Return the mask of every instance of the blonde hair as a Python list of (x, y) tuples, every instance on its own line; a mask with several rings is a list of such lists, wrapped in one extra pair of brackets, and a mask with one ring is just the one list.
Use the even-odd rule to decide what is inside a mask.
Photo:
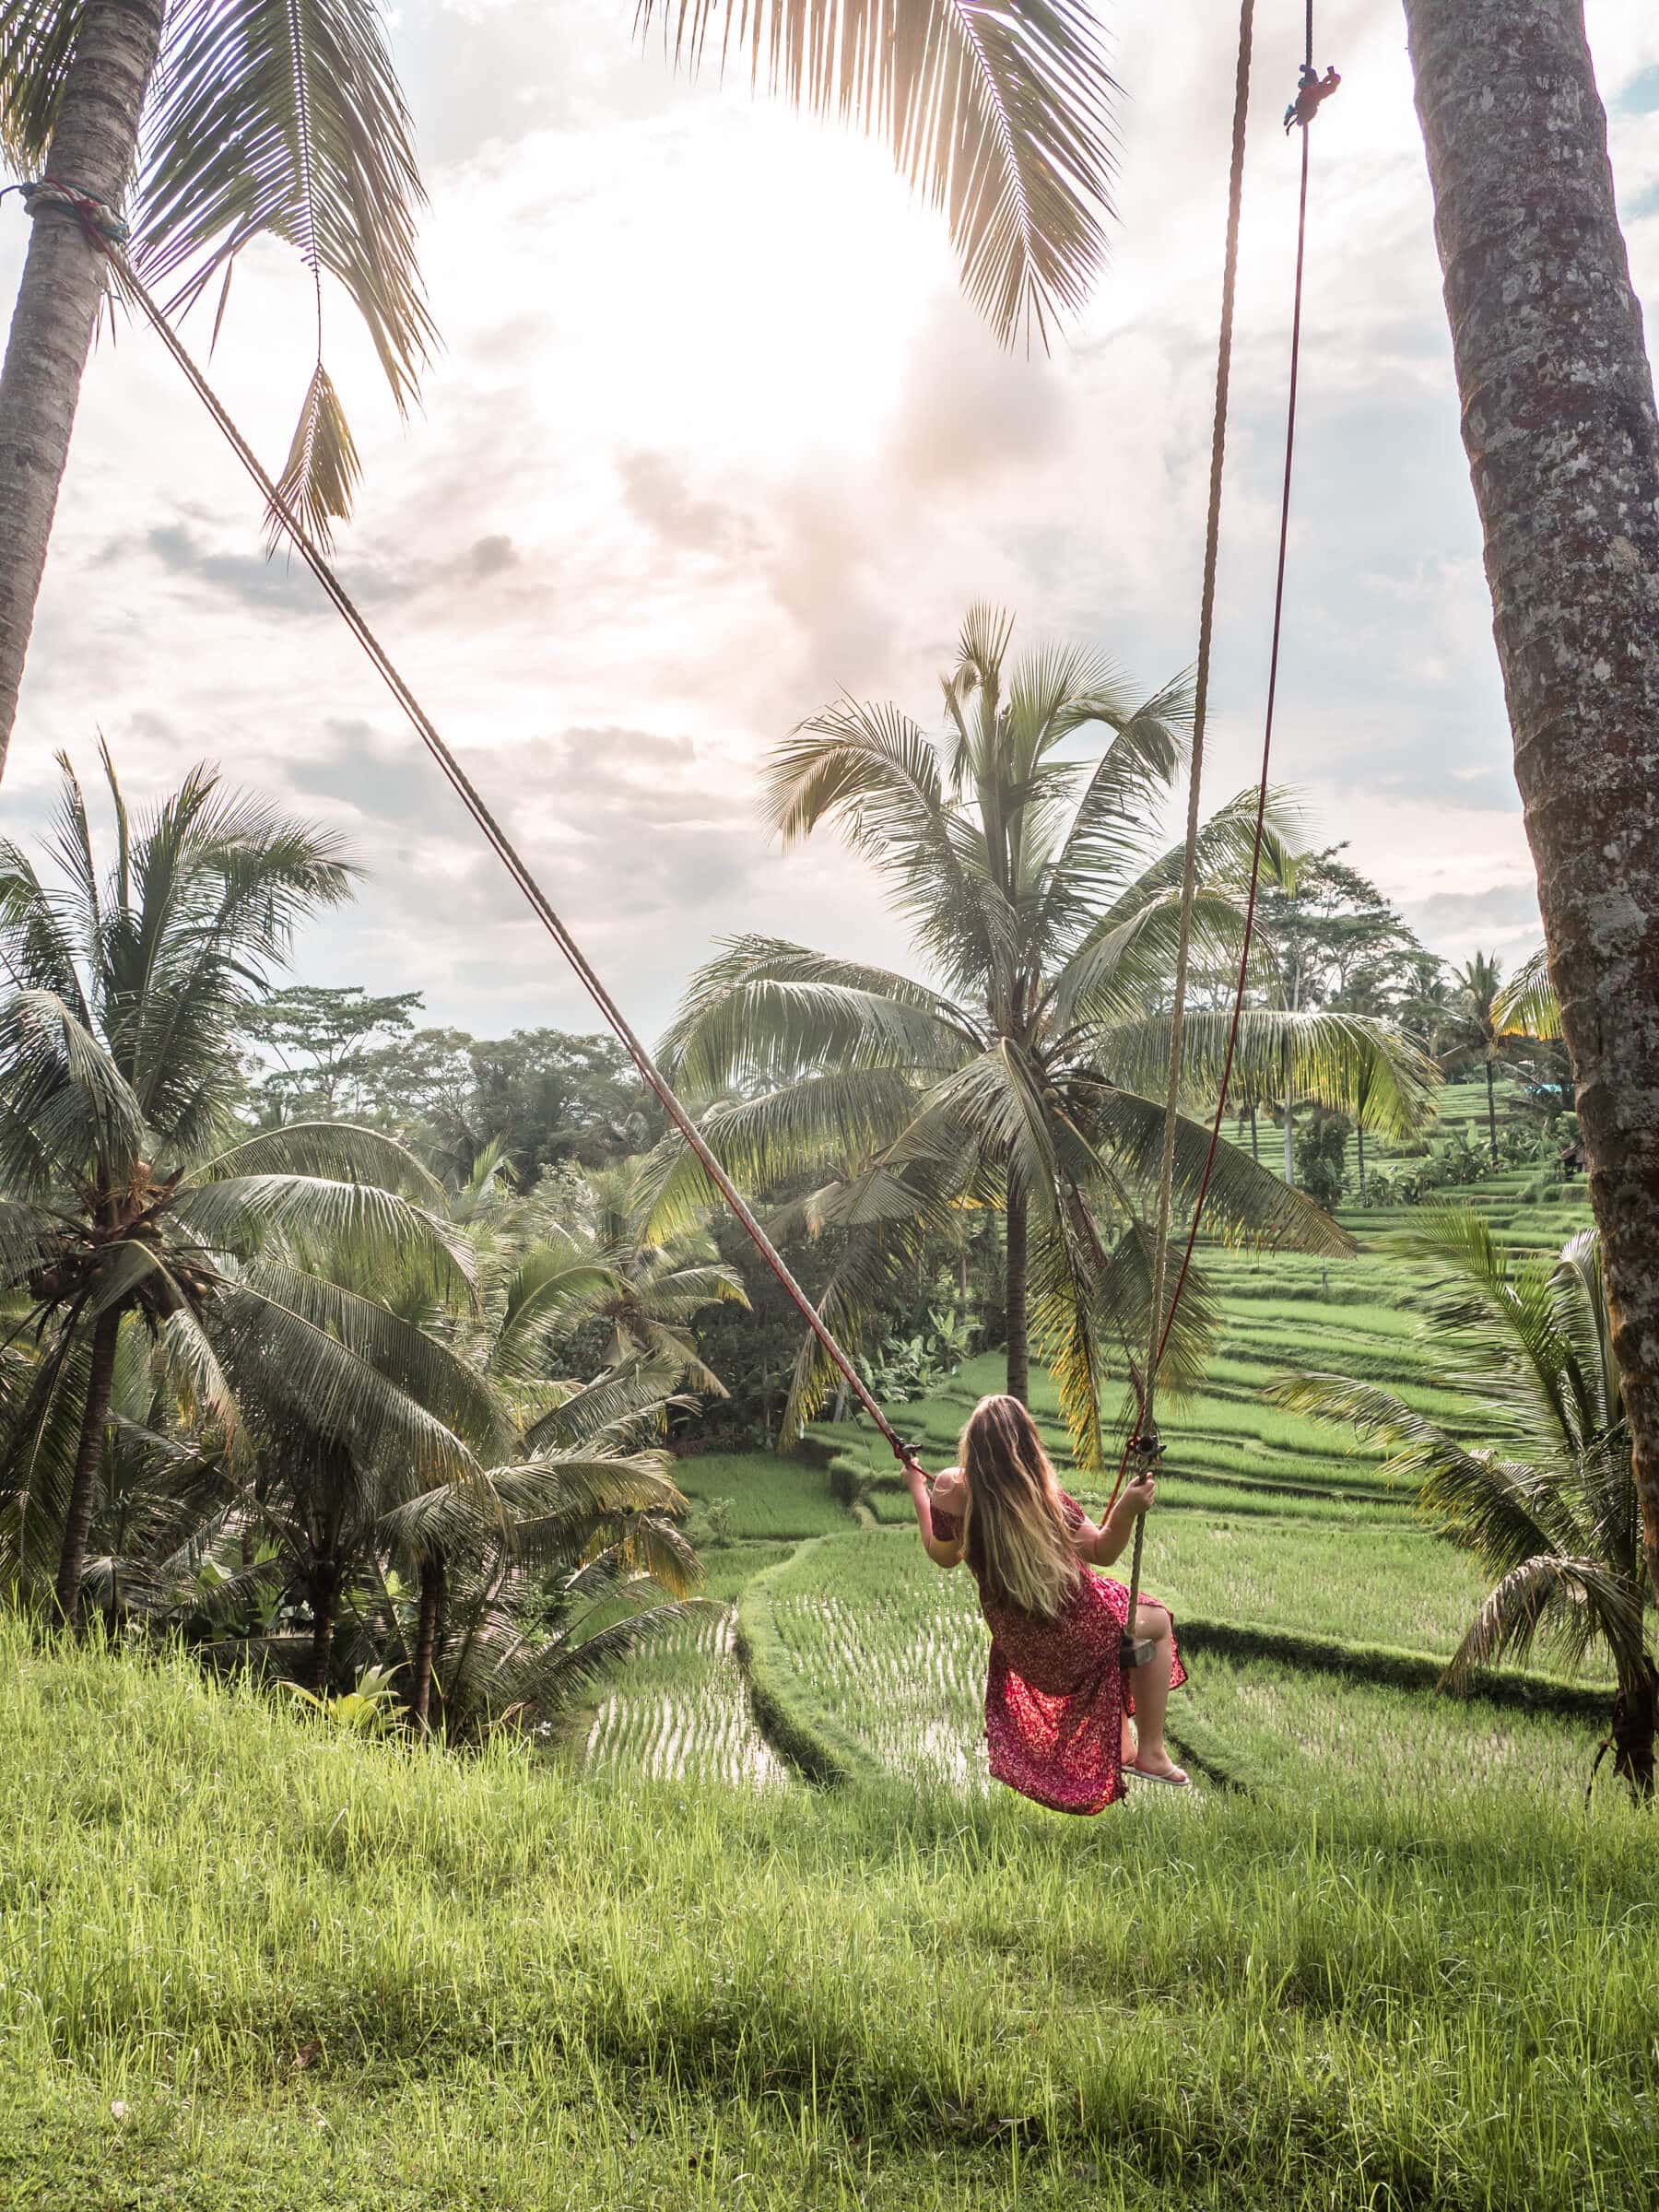
[(1076, 1588), (1082, 1571), (1056, 1478), (1030, 1415), (1020, 1400), (994, 1394), (982, 1399), (961, 1434), (959, 1463), (967, 1490), (962, 1542), (964, 1554), (988, 1596), (1041, 1619), (1056, 1618)]

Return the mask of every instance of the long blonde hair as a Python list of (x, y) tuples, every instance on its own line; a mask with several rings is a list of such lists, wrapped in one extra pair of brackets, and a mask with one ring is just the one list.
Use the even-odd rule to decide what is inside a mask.
[(1062, 1503), (1059, 1486), (1030, 1412), (1016, 1397), (994, 1394), (982, 1399), (961, 1434), (959, 1463), (968, 1493), (963, 1531), (964, 1554), (989, 1597), (1046, 1620), (1058, 1617), (1076, 1587), (1082, 1571)]

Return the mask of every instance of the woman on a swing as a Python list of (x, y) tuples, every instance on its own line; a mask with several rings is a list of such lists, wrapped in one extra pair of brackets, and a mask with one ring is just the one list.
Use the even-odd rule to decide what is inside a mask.
[(924, 1547), (940, 1567), (971, 1566), (992, 1637), (985, 1703), (990, 1771), (993, 1777), (1038, 1803), (1065, 1813), (1095, 1814), (1122, 1795), (1124, 1771), (1179, 1788), (1188, 1782), (1164, 1746), (1164, 1719), (1169, 1692), (1185, 1680), (1168, 1610), (1142, 1597), (1135, 1624), (1135, 1638), (1153, 1644), (1152, 1657), (1124, 1677), (1121, 1650), (1130, 1595), (1124, 1585), (1088, 1571), (1115, 1561), (1131, 1540), (1135, 1518), (1151, 1505), (1155, 1487), (1150, 1477), (1128, 1485), (1100, 1525), (1093, 1524), (1059, 1485), (1030, 1412), (1018, 1399), (1001, 1394), (982, 1398), (962, 1434), (958, 1466), (940, 1476), (930, 1492), (923, 1469), (907, 1462), (907, 1477)]

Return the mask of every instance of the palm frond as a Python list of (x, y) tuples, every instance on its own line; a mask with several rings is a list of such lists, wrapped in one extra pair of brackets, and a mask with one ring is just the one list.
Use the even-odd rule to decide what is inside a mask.
[(854, 963), (835, 960), (787, 942), (752, 937), (734, 940), (693, 975), (678, 1015), (662, 1047), (664, 1069), (698, 1097), (717, 1096), (747, 1080), (778, 1081), (831, 1063), (846, 1068), (901, 1070), (943, 1068), (956, 1064), (975, 1026), (948, 1001), (906, 980)]
[(435, 1210), (443, 1205), (442, 1185), (403, 1143), (381, 1132), (347, 1123), (312, 1121), (292, 1123), (248, 1136), (192, 1169), (192, 1182), (206, 1182), (263, 1173), (330, 1178), (375, 1185)]
[(215, 1324), (215, 1347), (241, 1404), (253, 1394), (280, 1419), (344, 1443), (366, 1463), (383, 1464), (389, 1453), (434, 1480), (475, 1480), (477, 1464), (465, 1438), (476, 1439), (486, 1452), (506, 1441), (500, 1410), (486, 1379), (438, 1341), (373, 1302), (297, 1268), (262, 1258), (224, 1300)]
[[(1223, 1138), (1216, 1144), (1205, 1218), (1209, 1232), (1228, 1241), (1349, 1256), (1355, 1241), (1311, 1199), (1260, 1165), (1241, 1147)], [(1161, 1165), (1165, 1106), (1084, 1073), (1072, 1073), (1065, 1087), (1078, 1127), (1124, 1182), (1151, 1193)], [(1210, 1154), (1210, 1130), (1182, 1115), (1176, 1117), (1172, 1193), (1177, 1220), (1195, 1205)]]
[(108, 1052), (59, 994), (46, 990), (28, 989), (16, 992), (0, 1008), (0, 1173), (18, 1194), (40, 1189), (42, 1168), (77, 1181), (89, 1173), (123, 1173), (141, 1153), (145, 1120), (137, 1099)]
[[(999, 8), (973, 0), (850, 0), (833, 7), (803, 0), (691, 0), (673, 15), (675, 53), (695, 65), (719, 20), (723, 58), (746, 52), (752, 77), (813, 114), (853, 116), (886, 137), (900, 171), (927, 203), (946, 209), (966, 293), (1006, 344), (1023, 331), (1045, 343), (1051, 321), (1081, 308), (1103, 258), (1112, 164), (1111, 107), (1114, 93), (1097, 18), (1079, 0), (1025, 0)], [(641, 0), (640, 21), (649, 26), (656, 0)]]
[[(1246, 1007), (1240, 1019), (1234, 1073), (1237, 1081), (1261, 1098), (1294, 1099), (1310, 1096), (1340, 1112), (1364, 1111), (1368, 1128), (1388, 1136), (1408, 1136), (1428, 1117), (1440, 1079), (1432, 1064), (1386, 1022), (1356, 1014), (1322, 1011), (1292, 1013), (1266, 1007)], [(1165, 1016), (1117, 1027), (1102, 1053), (1103, 1065), (1130, 1090), (1160, 1091), (1168, 1077), (1171, 1024)], [(1190, 1103), (1213, 1100), (1218, 1088), (1231, 1017), (1226, 1010), (1188, 1009), (1183, 1025), (1182, 1094)]]
[(171, 1209), (172, 1219), (211, 1251), (248, 1257), (278, 1244), (332, 1255), (358, 1272), (418, 1275), (440, 1294), (470, 1301), (474, 1289), (470, 1257), (464, 1241), (427, 1210), (377, 1185), (329, 1181), (318, 1176), (268, 1172), (228, 1176), (182, 1190)]
[(31, 1359), (13, 1350), (0, 1357), (0, 1580), (27, 1591), (33, 1584), (49, 1585), (55, 1563), (76, 1459), (90, 1358), (90, 1333), (64, 1330)]
[[(176, 279), (175, 305), (189, 306), (256, 236), (276, 237), (294, 249), (319, 286), (325, 275), (340, 284), (367, 327), (395, 403), (406, 412), (436, 339), (417, 265), (415, 223), (423, 200), (409, 117), (393, 67), (383, 13), (369, 0), (184, 0), (169, 23), (135, 210), (135, 259), (151, 284)], [(314, 451), (306, 478), (306, 504), (312, 513), (342, 512), (320, 488)], [(349, 488), (336, 449), (335, 493)]]
[(1482, 1604), (1448, 1665), (1445, 1679), (1449, 1686), (1461, 1687), (1477, 1668), (1505, 1659), (1523, 1665), (1542, 1634), (1570, 1666), (1579, 1665), (1599, 1642), (1612, 1654), (1621, 1680), (1640, 1672), (1646, 1653), (1640, 1582), (1610, 1572), (1600, 1559), (1540, 1553), (1520, 1561), (1499, 1580)]
[(1194, 700), (1191, 678), (1184, 674), (1125, 714), (1116, 710), (1116, 700), (1098, 696), (1090, 700), (1088, 719), (1105, 723), (1116, 733), (1088, 780), (1052, 857), (1044, 900), (1045, 928), (1063, 933), (1081, 915), (1098, 908), (1103, 892), (1122, 884), (1144, 853), (1148, 822), (1159, 799), (1178, 771), (1190, 737)]
[(284, 512), (296, 514), (310, 537), (325, 550), (332, 547), (335, 524), (349, 518), (362, 465), (339, 394), (321, 359), (316, 363), (303, 400), (266, 519), (268, 546), (274, 555), (288, 542)]
[(1561, 1033), (1560, 1008), (1549, 971), (1547, 947), (1536, 949), (1493, 998), (1491, 1012), (1494, 1022), (1501, 1035), (1528, 1037), (1543, 1041), (1560, 1040)]
[[(700, 1119), (699, 1128), (718, 1163), (747, 1191), (767, 1193), (800, 1174), (871, 1157), (891, 1142), (911, 1120), (918, 1095), (914, 1083), (902, 1069), (851, 1068), (809, 1075), (757, 1097), (722, 1100)], [(687, 1233), (720, 1201), (720, 1193), (701, 1161), (677, 1133), (671, 1133), (651, 1154), (642, 1184), (650, 1206), (642, 1225), (645, 1235), (658, 1240)]]
[(0, 158), (18, 175), (33, 176), (43, 172), (51, 144), (67, 67), (87, 11), (88, 0), (0, 0)]

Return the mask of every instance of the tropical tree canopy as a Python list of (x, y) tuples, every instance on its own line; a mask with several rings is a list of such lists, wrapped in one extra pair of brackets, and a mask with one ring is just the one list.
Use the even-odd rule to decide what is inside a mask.
[[(567, 1171), (580, 1206), (573, 1229), (512, 1191), (498, 1151), (453, 1199), (402, 1146), (381, 1133), (323, 1120), (252, 1132), (238, 1119), (238, 1038), (253, 1026), (297, 920), (347, 890), (350, 871), (333, 841), (239, 798), (201, 768), (146, 818), (135, 819), (105, 755), (114, 856), (100, 868), (82, 790), (66, 760), (50, 868), (0, 841), (0, 957), (15, 988), (0, 1005), (0, 1579), (25, 1602), (52, 1592), (65, 1618), (92, 1604), (112, 1623), (141, 1618), (182, 1627), (227, 1653), (300, 1674), (322, 1695), (347, 1667), (407, 1672), (407, 1700), (418, 1724), (473, 1739), (511, 1712), (548, 1717), (601, 1670), (668, 1620), (700, 1576), (658, 1441), (674, 1393), (688, 1378), (718, 1391), (688, 1333), (701, 1305), (742, 1293), (699, 1239), (643, 1244), (633, 1182)], [(602, 1346), (592, 1381), (561, 1380), (556, 1350), (584, 1331)]]
[(1385, 1446), (1384, 1470), (1412, 1484), (1423, 1512), (1445, 1535), (1478, 1559), (1495, 1581), (1450, 1663), (1447, 1678), (1455, 1685), (1478, 1666), (1505, 1658), (1522, 1662), (1539, 1640), (1573, 1665), (1599, 1646), (1612, 1657), (1620, 1693), (1615, 1726), (1619, 1769), (1644, 1790), (1653, 1782), (1654, 1673), (1649, 1620), (1653, 1598), (1645, 1575), (1630, 1439), (1612, 1335), (1599, 1234), (1583, 1230), (1551, 1261), (1512, 1262), (1483, 1218), (1470, 1209), (1449, 1209), (1386, 1241), (1434, 1271), (1439, 1282), (1426, 1321), (1446, 1383), (1478, 1407), (1487, 1442), (1469, 1444), (1378, 1383), (1312, 1372), (1271, 1386), (1277, 1403), (1346, 1424)]
[[(1184, 679), (1137, 700), (1112, 663), (1085, 648), (1046, 647), (1008, 665), (1012, 618), (982, 605), (970, 610), (944, 690), (945, 731), (937, 740), (894, 705), (841, 700), (804, 723), (771, 756), (768, 813), (787, 843), (830, 824), (883, 877), (925, 964), (919, 979), (777, 940), (735, 940), (697, 974), (662, 1050), (677, 1080), (712, 1101), (705, 1132), (728, 1170), (762, 1190), (828, 1171), (808, 1217), (846, 1240), (822, 1309), (855, 1342), (882, 1288), (924, 1231), (966, 1202), (1006, 1209), (1010, 1390), (1024, 1394), (1028, 1321), (1050, 1363), (1081, 1464), (1101, 1457), (1102, 1343), (1145, 1346), (1151, 1260), (1143, 1202), (1160, 1156), (1182, 855), (1159, 841), (1163, 806), (1184, 759), (1192, 701)], [(1357, 1015), (1249, 1009), (1240, 1028), (1238, 1070), (1265, 1095), (1308, 1090), (1347, 1108), (1363, 1090), (1372, 1127), (1403, 1132), (1423, 1116), (1434, 1071), (1383, 1024)], [(1320, 1209), (1225, 1143), (1218, 1154), (1207, 1218), (1218, 1233), (1338, 1253), (1347, 1241)], [(1254, 794), (1222, 809), (1202, 828), (1193, 940), (1199, 967), (1237, 964), (1254, 816)], [(1230, 1021), (1226, 1009), (1187, 1014), (1183, 1097), (1190, 1107), (1215, 1098)], [(705, 1177), (690, 1152), (669, 1143), (660, 1156), (659, 1226), (676, 1224), (709, 1199)], [(1169, 1342), (1170, 1379), (1190, 1377), (1206, 1333), (1206, 1301), (1195, 1284)], [(1176, 1130), (1176, 1196), (1191, 1206), (1209, 1152), (1209, 1130), (1183, 1115)], [(809, 1418), (830, 1386), (829, 1365), (809, 1340), (798, 1366), (790, 1418)], [(1281, 811), (1275, 808), (1265, 845), (1270, 868), (1287, 863)]]
[(148, 1335), (157, 1373), (177, 1402), (232, 1449), (241, 1422), (238, 1395), (257, 1372), (281, 1373), (284, 1389), (319, 1414), (337, 1417), (365, 1452), (394, 1447), (434, 1475), (455, 1473), (465, 1455), (452, 1431), (477, 1410), (477, 1384), (449, 1355), (352, 1286), (340, 1263), (418, 1276), (437, 1297), (472, 1296), (465, 1251), (438, 1218), (439, 1186), (402, 1147), (372, 1132), (315, 1123), (251, 1136), (235, 1123), (237, 1025), (304, 913), (345, 895), (349, 872), (334, 841), (223, 790), (214, 771), (199, 768), (145, 821), (132, 819), (106, 753), (104, 764), (115, 830), (112, 864), (100, 868), (82, 791), (66, 759), (49, 877), (12, 841), (0, 841), (0, 960), (16, 988), (0, 1006), (0, 1294), (31, 1331), (40, 1354), (8, 1394), (0, 1547), (10, 1573), (28, 1582), (55, 1549), (59, 1607), (75, 1616), (124, 1321)]

